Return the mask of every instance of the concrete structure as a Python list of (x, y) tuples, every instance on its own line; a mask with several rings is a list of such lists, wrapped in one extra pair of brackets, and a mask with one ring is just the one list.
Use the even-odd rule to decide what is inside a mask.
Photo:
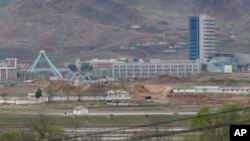
[(185, 60), (181, 60), (161, 61), (154, 61), (155, 62), (137, 63), (139, 62), (130, 63), (118, 62), (113, 64), (112, 71), (112, 77), (115, 78), (132, 78), (149, 77), (155, 75), (165, 75), (180, 76), (184, 76), (198, 74), (200, 73), (200, 63), (197, 61)]
[[(104, 60), (94, 59), (85, 63), (88, 63), (91, 67), (92, 65), (93, 69), (91, 72), (95, 78), (105, 78), (109, 77), (114, 79), (119, 78), (131, 78), (144, 77), (148, 77), (154, 75), (163, 75), (165, 74), (177, 76), (183, 76), (197, 74), (201, 72), (200, 62), (196, 60), (168, 60), (154, 59), (150, 59), (150, 62), (145, 62), (141, 59), (137, 58), (133, 58), (132, 60), (126, 58), (122, 58), (118, 61), (114, 59)], [(77, 61), (79, 65), (79, 59), (75, 60)]]
[(89, 64), (94, 68), (112, 68), (112, 64), (117, 61), (114, 59), (104, 60), (94, 59), (90, 61), (89, 60)]
[(250, 94), (250, 87), (228, 87), (212, 86), (196, 86), (193, 88), (175, 88), (173, 89), (173, 93), (181, 94), (190, 93), (206, 93), (211, 94), (209, 93), (222, 94)]
[(112, 67), (113, 63), (114, 63), (118, 62), (114, 59), (104, 60), (94, 59), (88, 62), (93, 68), (92, 73), (99, 77), (103, 77), (107, 76), (111, 77), (112, 75)]
[(189, 17), (189, 58), (190, 60), (194, 60), (198, 59), (205, 62), (211, 57), (213, 53), (215, 53), (214, 49), (215, 45), (215, 19), (212, 17), (207, 16), (209, 15), (203, 14), (199, 16), (193, 16)]
[(78, 71), (82, 70), (81, 69), (81, 60), (79, 59), (75, 59), (75, 66), (76, 66)]
[(48, 102), (48, 98), (46, 97), (42, 97), (38, 99), (25, 97), (4, 97), (6, 98), (0, 97), (0, 104), (19, 104), (17, 105), (22, 104), (32, 104), (43, 103)]
[(232, 69), (233, 71), (233, 66), (228, 64), (225, 64), (224, 67), (224, 73), (232, 73), (233, 72)]
[(250, 56), (249, 54), (237, 53), (215, 53), (212, 58), (208, 62), (204, 63), (202, 63), (206, 66), (204, 70), (203, 68), (204, 71), (220, 73), (224, 73), (241, 72), (249, 72), (250, 70)]
[(51, 97), (51, 101), (76, 101), (81, 100), (85, 101), (84, 100), (88, 101), (95, 100), (93, 101), (97, 100), (95, 101), (102, 100), (104, 101), (109, 100), (127, 100), (131, 99), (130, 94), (127, 92), (122, 90), (118, 90), (114, 91), (115, 90), (111, 90), (103, 94), (95, 94), (83, 95), (79, 97), (80, 96), (55, 96)]
[(230, 64), (226, 63), (228, 64), (216, 62), (209, 62), (205, 64), (206, 66), (205, 72), (206, 71), (214, 73), (233, 73), (233, 66), (234, 65)]
[(0, 82), (3, 81), (16, 81), (17, 79), (17, 59), (15, 58), (6, 58), (5, 60), (1, 60), (0, 63)]
[(88, 109), (84, 107), (80, 106), (78, 106), (73, 109), (73, 114), (76, 115), (87, 115), (88, 113)]

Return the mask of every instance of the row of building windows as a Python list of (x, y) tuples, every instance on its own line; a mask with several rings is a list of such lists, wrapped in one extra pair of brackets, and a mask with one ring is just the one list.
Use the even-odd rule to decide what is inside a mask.
[(230, 92), (230, 91), (234, 92), (232, 91), (241, 92), (248, 92), (250, 90), (248, 89), (222, 89), (222, 91)]

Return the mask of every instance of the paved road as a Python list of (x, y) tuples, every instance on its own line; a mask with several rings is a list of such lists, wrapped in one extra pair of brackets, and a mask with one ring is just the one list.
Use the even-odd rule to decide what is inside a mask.
[(89, 113), (86, 115), (98, 116), (113, 115), (194, 115), (198, 113), (196, 112), (118, 112), (120, 113), (116, 112), (110, 112), (108, 113)]

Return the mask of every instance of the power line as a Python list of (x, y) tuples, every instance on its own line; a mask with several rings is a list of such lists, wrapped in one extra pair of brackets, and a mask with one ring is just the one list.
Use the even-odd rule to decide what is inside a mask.
[(242, 107), (244, 108), (239, 108), (231, 110), (223, 111), (224, 112), (219, 112), (208, 114), (194, 116), (181, 118), (160, 122), (153, 123), (147, 124), (136, 126), (122, 128), (114, 130), (99, 132), (86, 134), (79, 136), (71, 137), (67, 137), (63, 139), (55, 139), (51, 141), (58, 141), (68, 139), (78, 138), (88, 136), (94, 135), (98, 135), (117, 132), (124, 130), (139, 128), (154, 126), (157, 126), (158, 125), (170, 123), (182, 121), (196, 118), (200, 118), (213, 116), (223, 114), (235, 112), (242, 111), (250, 109), (250, 107)]
[(245, 120), (236, 122), (231, 122), (220, 124), (213, 125), (209, 126), (207, 126), (196, 128), (191, 129), (187, 130), (179, 131), (169, 131), (161, 133), (148, 135), (146, 136), (141, 136), (132, 138), (127, 141), (131, 141), (140, 140), (147, 139), (157, 137), (163, 137), (170, 136), (178, 134), (189, 133), (200, 131), (213, 129), (220, 128), (234, 124), (238, 124), (249, 123), (250, 121), (250, 119), (247, 119), (249, 120)]

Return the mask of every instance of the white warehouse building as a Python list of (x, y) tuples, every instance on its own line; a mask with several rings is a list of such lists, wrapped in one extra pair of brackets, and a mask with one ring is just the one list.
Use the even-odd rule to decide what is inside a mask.
[(112, 77), (115, 78), (132, 78), (149, 77), (155, 75), (162, 75), (181, 76), (185, 76), (190, 75), (199, 74), (201, 70), (201, 67), (200, 62), (192, 60), (170, 60), (168, 61), (150, 62), (146, 62), (142, 63), (138, 62), (127, 63), (121, 62), (113, 63), (112, 70)]

